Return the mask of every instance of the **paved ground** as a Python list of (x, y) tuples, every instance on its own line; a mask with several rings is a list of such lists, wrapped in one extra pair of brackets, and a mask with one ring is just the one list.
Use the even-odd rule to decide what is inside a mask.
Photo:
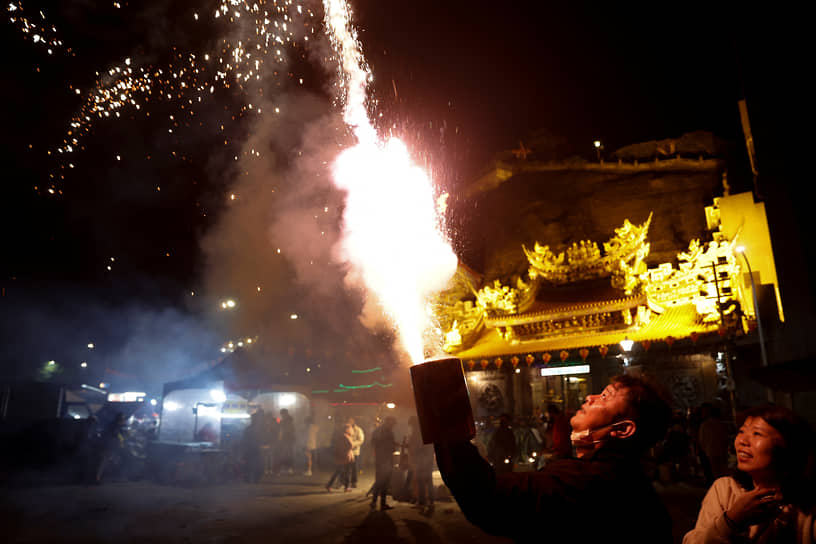
[[(454, 501), (440, 501), (432, 514), (421, 513), (409, 503), (391, 501), (395, 508), (386, 512), (372, 512), (364, 495), (371, 483), (371, 478), (362, 477), (358, 488), (350, 493), (338, 492), (327, 493), (324, 486), (329, 474), (311, 476), (284, 476), (265, 479), (262, 483), (186, 487), (154, 484), (150, 482), (110, 482), (100, 486), (48, 485), (0, 488), (0, 525), (4, 541), (34, 543), (70, 542), (209, 543), (299, 542), (320, 543), (419, 543), (426, 544), (472, 542), (504, 544), (507, 540), (487, 535), (466, 521)], [(657, 486), (675, 520), (676, 542), (693, 525), (704, 488), (681, 485)]]

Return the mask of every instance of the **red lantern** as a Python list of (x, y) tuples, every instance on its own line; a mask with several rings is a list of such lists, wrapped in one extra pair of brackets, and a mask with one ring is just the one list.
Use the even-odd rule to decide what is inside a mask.
[(519, 362), (519, 358), (517, 356), (513, 356), (510, 360), (511, 364), (513, 368), (516, 368)]
[(589, 353), (589, 350), (585, 348), (583, 348), (579, 351), (580, 357), (581, 355), (582, 360), (586, 360), (587, 357)]
[(691, 339), (693, 343), (696, 343), (699, 338), (699, 333), (695, 331), (690, 334)]
[(469, 370), (473, 370), (473, 369), (475, 365), (475, 361), (471, 359), (472, 360), (468, 360), (467, 363)]
[(546, 353), (542, 354), (542, 359), (545, 365), (549, 363), (551, 359), (552, 355), (548, 352), (544, 352)]
[(566, 359), (569, 357), (569, 352), (566, 350), (562, 350), (559, 355), (562, 362), (567, 360)]
[(497, 358), (494, 360), (494, 364), (495, 364), (497, 369), (500, 369), (503, 363), (503, 361), (501, 358)]
[(675, 338), (672, 336), (668, 336), (665, 341), (667, 341), (666, 342), (670, 349), (671, 347), (675, 341)]
[(651, 341), (649, 340), (644, 340), (640, 342), (644, 350), (647, 351), (649, 350), (651, 343)]
[(489, 361), (485, 359), (482, 359), (480, 362), (482, 369), (487, 369), (485, 368), (489, 365)]
[[(529, 366), (533, 363), (535, 359), (533, 355), (529, 354), (528, 354), (525, 359), (527, 366)], [(545, 362), (546, 364), (546, 359)]]
[(599, 353), (600, 353), (602, 357), (606, 357), (607, 354), (609, 349), (608, 346), (604, 345), (601, 345), (599, 348)]

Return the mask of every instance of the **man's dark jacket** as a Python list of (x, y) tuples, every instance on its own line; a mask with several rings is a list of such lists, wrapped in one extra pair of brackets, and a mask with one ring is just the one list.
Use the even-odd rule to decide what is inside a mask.
[(611, 451), (608, 447), (600, 449), (588, 458), (555, 460), (546, 465), (541, 471), (496, 475), (492, 467), (479, 454), (475, 446), (467, 442), (453, 445), (435, 444), (437, 463), (444, 481), (469, 521), (491, 534), (510, 537), (521, 542), (581, 542), (672, 543), (671, 519), (637, 459), (624, 452)]

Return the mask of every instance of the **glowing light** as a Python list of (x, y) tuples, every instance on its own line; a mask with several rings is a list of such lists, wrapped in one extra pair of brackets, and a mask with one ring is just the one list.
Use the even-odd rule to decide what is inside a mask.
[(83, 368), (87, 368), (87, 362), (83, 361), (84, 362), (81, 362), (80, 366)]
[(177, 403), (173, 401), (165, 401), (163, 404), (163, 409), (169, 411), (175, 411), (179, 409), (180, 405)]
[(559, 375), (582, 374), (586, 374), (590, 373), (590, 365), (572, 365), (570, 366), (542, 368), (540, 370), (541, 376), (555, 376)]
[(298, 319), (298, 315), (296, 314), (291, 314), (290, 317), (291, 320), (295, 320)]
[(284, 394), (280, 396), (279, 401), (279, 405), (282, 406), (290, 406), (294, 404), (295, 404), (296, 400), (295, 396), (291, 394)]
[(153, 399), (150, 399), (150, 403), (152, 406), (156, 406), (157, 405), (157, 401), (154, 397)]
[(46, 363), (50, 366), (52, 366), (56, 364), (54, 360), (51, 360)]
[(424, 358), (426, 344), (441, 343), (432, 339), (428, 296), (444, 287), (456, 270), (457, 259), (443, 233), (441, 219), (436, 215), (434, 187), (427, 174), (413, 163), (405, 145), (396, 138), (381, 142), (368, 116), (366, 90), (372, 78), (351, 25), (347, 4), (341, 0), (324, 0), (325, 22), (337, 57), (345, 96), (344, 120), (356, 136), (357, 144), (341, 153), (333, 163), (333, 178), (336, 186), (346, 193), (343, 239), (340, 243), (340, 252), (356, 271), (346, 279), (361, 278), (396, 326), (401, 344), (413, 362), (421, 362)]
[(92, 343), (88, 343), (87, 346), (88, 349), (94, 349), (94, 344)]
[(392, 402), (388, 402), (387, 404), (386, 402), (386, 407), (390, 409), (394, 409), (396, 406), (396, 404)]
[(620, 341), (620, 345), (623, 350), (627, 353), (631, 351), (634, 341), (625, 337), (624, 339)]
[(222, 390), (214, 389), (209, 391), (211, 398), (217, 402), (222, 402), (222, 403), (226, 401), (226, 395)]

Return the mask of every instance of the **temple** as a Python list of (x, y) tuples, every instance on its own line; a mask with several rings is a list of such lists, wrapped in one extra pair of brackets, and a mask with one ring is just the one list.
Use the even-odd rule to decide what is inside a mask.
[[(671, 392), (678, 408), (692, 408), (706, 400), (719, 399), (729, 407), (734, 404), (735, 376), (744, 378), (748, 369), (759, 364), (760, 355), (754, 294), (760, 295), (765, 320), (784, 320), (764, 206), (749, 193), (730, 194), (723, 162), (714, 158), (673, 158), (648, 162), (570, 165), (528, 162), (526, 158), (504, 163), (480, 179), (471, 197), (475, 209), (485, 210), (474, 220), (484, 223), (481, 274), (462, 262), (449, 288), (436, 299), (436, 311), (445, 340), (444, 351), (463, 360), (478, 417), (489, 417), (504, 412), (527, 415), (554, 403), (569, 411), (577, 409), (585, 396), (604, 385), (611, 376), (624, 372), (647, 372), (659, 378)], [(741, 401), (762, 397), (761, 388), (746, 384)], [(492, 217), (517, 202), (521, 207), (497, 224)]]

